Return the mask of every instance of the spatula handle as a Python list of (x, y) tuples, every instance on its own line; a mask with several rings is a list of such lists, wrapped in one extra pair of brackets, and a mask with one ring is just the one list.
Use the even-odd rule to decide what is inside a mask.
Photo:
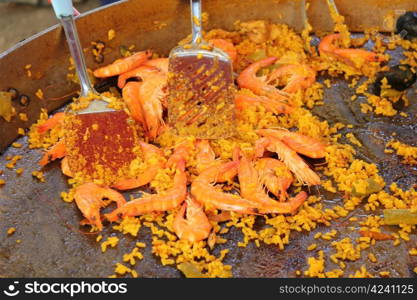
[(75, 65), (81, 88), (81, 96), (85, 97), (86, 96), (91, 93), (96, 93), (89, 79), (86, 67), (83, 51), (78, 37), (78, 33), (74, 22), (73, 13), (72, 0), (52, 0), (52, 4), (56, 15), (59, 20), (60, 20), (65, 32), (66, 37), (68, 46)]
[(57, 18), (61, 19), (63, 17), (67, 16), (71, 16), (73, 15), (73, 11), (72, 0), (52, 0), (52, 5)]
[(191, 14), (192, 34), (192, 44), (200, 44), (202, 41), (202, 11), (201, 6), (202, 8), (201, 0), (190, 0)]

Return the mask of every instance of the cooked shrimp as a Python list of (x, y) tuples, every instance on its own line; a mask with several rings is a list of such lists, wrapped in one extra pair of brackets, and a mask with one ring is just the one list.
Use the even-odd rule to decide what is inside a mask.
[(334, 46), (334, 41), (341, 37), (340, 34), (336, 33), (337, 34), (331, 34), (326, 36), (321, 39), (319, 46), (319, 51), (321, 55), (325, 54), (329, 54), (333, 53), (336, 48), (335, 44)]
[(167, 162), (167, 167), (171, 167), (175, 165), (180, 161), (182, 160), (186, 160), (187, 161), (192, 152), (195, 150), (195, 145), (193, 141), (189, 140), (184, 140), (175, 146), (173, 154), (170, 156)]
[(233, 64), (236, 61), (237, 57), (237, 51), (235, 47), (232, 42), (229, 41), (224, 39), (211, 39), (207, 42), (211, 45), (222, 50), (223, 51), (228, 54), (229, 57)]
[(281, 67), (272, 71), (268, 78), (267, 83), (277, 85), (282, 82), (283, 77), (289, 77), (285, 82), (285, 86), (281, 91), (289, 93), (294, 93), (300, 90), (305, 89), (311, 86), (315, 82), (316, 78), (316, 72), (312, 68), (305, 64), (290, 64)]
[(155, 146), (150, 144), (145, 143), (140, 141), (141, 150), (144, 156), (144, 160), (146, 163), (146, 168), (138, 175), (134, 178), (126, 179), (121, 180), (117, 182), (112, 187), (119, 190), (127, 190), (137, 188), (147, 184), (153, 180), (157, 174), (159, 170), (165, 167), (165, 161), (162, 150)]
[(160, 212), (173, 209), (179, 206), (185, 199), (187, 195), (187, 177), (185, 171), (185, 161), (183, 160), (177, 163), (177, 167), (174, 179), (174, 183), (172, 188), (160, 194), (155, 194), (147, 195), (141, 198), (135, 199), (128, 202), (105, 216), (110, 221), (117, 221), (120, 215), (123, 217), (130, 216), (136, 216), (153, 212)]
[[(202, 206), (196, 201), (190, 197), (188, 197), (185, 202), (180, 209), (175, 218), (173, 222), (173, 227), (174, 231), (179, 238), (187, 240), (193, 243), (206, 239), (209, 235), (212, 227), (206, 215), (203, 210)], [(183, 217), (186, 209), (186, 219)]]
[[(240, 160), (239, 165), (239, 169), (238, 174), (240, 186), (241, 195), (246, 199), (259, 203), (259, 213), (280, 213), (284, 214), (288, 213), (292, 213), (302, 204), (305, 199), (306, 198), (296, 197), (288, 202), (279, 202), (269, 197), (263, 189), (259, 177), (258, 173), (251, 161), (249, 161), (244, 155)], [(304, 199), (301, 202), (300, 199)]]
[(262, 158), (256, 161), (255, 167), (258, 172), (260, 181), (267, 189), (270, 192), (280, 199), (281, 202), (285, 201), (287, 197), (287, 190), (293, 182), (293, 177), (291, 173), (284, 163), (276, 159), (272, 158)]
[[(308, 196), (306, 192), (302, 191), (301, 191), (294, 197), (289, 198), (289, 200), (285, 202), (276, 202), (272, 205), (268, 206), (269, 205), (264, 205), (262, 209), (260, 209), (260, 213), (267, 214), (271, 213), (284, 214), (291, 214), (295, 213), (298, 208), (304, 203)], [(264, 193), (260, 195), (264, 196), (262, 197), (266, 197), (270, 198)]]
[(146, 123), (141, 103), (139, 99), (140, 87), (142, 83), (140, 82), (129, 82), (123, 87), (122, 94), (123, 100), (124, 100), (133, 119), (140, 123), (146, 128)]
[(313, 171), (309, 167), (300, 156), (298, 156), (297, 152), (293, 150), (285, 144), (278, 139), (274, 137), (265, 137), (267, 138), (262, 138), (256, 141), (255, 147), (256, 153), (258, 157), (262, 157), (265, 149), (269, 151), (277, 153), (280, 160), (282, 160), (289, 169), (294, 173), (298, 180), (305, 184), (309, 185), (316, 185), (320, 184), (320, 179), (318, 175)]
[(65, 117), (65, 113), (61, 112), (57, 112), (59, 113), (56, 113), (43, 123), (39, 125), (38, 125), (37, 129), (40, 134), (42, 134), (51, 129), (63, 123)]
[(162, 101), (167, 95), (165, 90), (164, 90), (166, 82), (165, 76), (160, 74), (156, 74), (154, 76), (141, 83), (139, 87), (139, 93), (138, 98), (141, 104), (146, 124), (146, 128), (149, 138), (153, 139), (157, 137), (160, 130), (161, 125), (164, 123), (162, 115), (163, 115), (163, 108)]
[(39, 166), (44, 166), (48, 164), (48, 163), (57, 159), (62, 158), (66, 155), (66, 148), (64, 140), (61, 140), (53, 146), (47, 151), (39, 162)]
[(287, 213), (291, 214), (295, 212), (305, 201), (308, 197), (307, 193), (303, 191), (301, 191), (294, 197), (288, 198), (290, 199), (286, 202), (280, 202), (273, 207), (267, 208), (263, 211), (260, 212), (264, 213)]
[(101, 222), (100, 213), (100, 209), (106, 206), (106, 204), (103, 200), (105, 198), (116, 202), (118, 208), (122, 207), (126, 202), (124, 198), (121, 194), (116, 191), (106, 187), (102, 187), (96, 184), (92, 183), (86, 183), (76, 188), (74, 196), (75, 201), (78, 207), (84, 216), (90, 224), (96, 226), (100, 230), (102, 230), (103, 226)]
[(257, 95), (252, 96), (243, 94), (237, 94), (234, 99), (235, 101), (235, 106), (238, 111), (241, 111), (246, 108), (255, 105), (260, 105), (264, 106), (266, 110), (275, 114), (289, 114), (293, 112), (294, 108), (288, 105), (281, 101), (269, 98), (265, 96), (255, 96)]
[(237, 79), (238, 84), (240, 88), (246, 88), (258, 95), (265, 96), (276, 100), (287, 101), (288, 99), (288, 94), (283, 92), (271, 85), (266, 82), (266, 76), (260, 77), (256, 76), (257, 72), (262, 68), (272, 65), (277, 59), (276, 57), (268, 57), (250, 65), (244, 70), (240, 74)]
[(244, 156), (239, 160), (238, 171), (238, 175), (240, 186), (240, 193), (242, 197), (258, 202), (263, 202), (262, 199), (258, 199), (258, 195), (259, 191), (262, 191), (262, 187), (260, 187), (260, 183), (256, 169), (253, 166), (251, 161)]
[(168, 68), (169, 62), (168, 58), (155, 58), (157, 59), (152, 59), (145, 62), (144, 64), (145, 66), (154, 67), (156, 68), (163, 73), (166, 74), (168, 73)]
[(329, 55), (346, 63), (355, 67), (361, 67), (364, 63), (369, 62), (381, 62), (387, 60), (383, 55), (379, 55), (373, 52), (362, 49), (339, 48), (334, 45), (334, 42), (340, 38), (341, 34), (337, 33), (328, 35), (322, 39), (319, 45), (319, 51), (321, 56)]
[(152, 55), (152, 50), (145, 50), (147, 51), (138, 52), (132, 55), (115, 61), (111, 64), (100, 68), (94, 71), (93, 73), (95, 77), (103, 78), (104, 77), (109, 77), (122, 74), (131, 70), (139, 66), (148, 60)]
[(382, 62), (386, 60), (384, 56), (373, 52), (361, 49), (336, 49), (334, 52), (335, 55), (339, 57), (346, 63), (354, 66), (357, 67), (363, 66), (366, 62)]
[(118, 87), (121, 89), (126, 85), (126, 81), (131, 78), (134, 77), (138, 79), (141, 79), (141, 81), (145, 81), (150, 78), (154, 76), (155, 76), (156, 73), (160, 73), (159, 69), (155, 67), (144, 65), (142, 65), (132, 70), (119, 75), (118, 80)]
[(228, 221), (232, 219), (231, 212), (229, 211), (223, 211), (220, 213), (215, 214), (215, 213), (208, 211), (207, 214), (207, 216), (210, 221), (219, 222), (219, 223), (222, 222)]
[(73, 174), (71, 170), (70, 169), (68, 162), (68, 158), (66, 157), (65, 156), (61, 162), (61, 169), (63, 174), (69, 177), (73, 177)]
[(220, 162), (215, 160), (215, 154), (208, 140), (202, 139), (204, 140), (198, 140), (196, 143), (197, 154), (196, 155), (196, 168), (198, 173), (200, 174), (206, 169)]
[(293, 150), (297, 152), (312, 158), (321, 158), (325, 157), (326, 152), (325, 151), (326, 145), (316, 139), (306, 136), (296, 132), (292, 132), (284, 129), (260, 129), (255, 132), (265, 137), (273, 137), (278, 139), (283, 142)]
[(191, 186), (191, 193), (198, 202), (209, 208), (214, 208), (229, 211), (233, 211), (250, 214), (257, 213), (257, 203), (248, 200), (236, 195), (224, 193), (220, 190), (216, 189), (212, 184), (216, 182), (222, 173), (228, 172), (232, 169), (237, 170), (238, 165), (238, 161), (232, 161), (218, 166), (214, 166), (207, 169), (194, 179)]

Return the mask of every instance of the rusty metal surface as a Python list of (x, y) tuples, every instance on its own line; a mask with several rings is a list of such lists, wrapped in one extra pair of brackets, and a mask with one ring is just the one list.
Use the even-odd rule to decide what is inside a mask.
[[(118, 246), (101, 253), (100, 244), (95, 242), (96, 235), (88, 235), (78, 232), (85, 229), (77, 225), (82, 217), (74, 203), (69, 204), (60, 200), (60, 192), (68, 189), (66, 179), (61, 173), (58, 161), (45, 168), (46, 183), (40, 183), (31, 176), (31, 171), (37, 168), (36, 163), (42, 154), (37, 150), (7, 148), (0, 158), (2, 169), (7, 155), (24, 155), (18, 166), (26, 169), (20, 177), (12, 170), (5, 169), (6, 185), (0, 189), (0, 277), (87, 277), (108, 276), (114, 273), (114, 263), (122, 261), (123, 254), (131, 251), (137, 240), (144, 241), (149, 246), (143, 251), (145, 258), (134, 267), (142, 277), (178, 277), (182, 275), (175, 268), (161, 265), (151, 252), (150, 234), (145, 227), (141, 229), (138, 239), (120, 235), (121, 240)], [(360, 98), (352, 103), (349, 99), (353, 92), (343, 80), (332, 79), (332, 88), (325, 90), (324, 99), (325, 105), (314, 109), (315, 113), (332, 122), (343, 122), (355, 125), (351, 130), (365, 146), (357, 149), (359, 158), (376, 164), (387, 183), (396, 182), (406, 189), (417, 181), (417, 168), (401, 164), (398, 157), (384, 153), (384, 148), (392, 133), (396, 131), (398, 139), (417, 146), (417, 127), (416, 123), (417, 107), (416, 84), (409, 91), (410, 106), (401, 109), (410, 117), (372, 117), (361, 113), (359, 105), (364, 99)], [(361, 207), (334, 222), (330, 228), (320, 226), (310, 233), (291, 233), (291, 243), (282, 251), (275, 246), (263, 245), (259, 248), (252, 244), (245, 248), (234, 246), (243, 236), (235, 229), (226, 236), (229, 240), (226, 244), (216, 246), (215, 253), (224, 248), (231, 249), (224, 263), (233, 264), (233, 276), (238, 277), (293, 277), (297, 269), (305, 269), (307, 256), (313, 255), (305, 248), (314, 242), (326, 253), (332, 252), (328, 243), (322, 243), (312, 238), (317, 231), (328, 231), (335, 227), (339, 232), (339, 237), (348, 236), (356, 238), (358, 233), (350, 231), (347, 220), (352, 216), (369, 215)], [(135, 43), (141, 48), (151, 47), (164, 53), (180, 39), (185, 28), (178, 27), (178, 34), (173, 30), (175, 20), (160, 30), (150, 30), (156, 17), (166, 14), (166, 18), (183, 5), (181, 1), (161, 1), (172, 3), (166, 6), (167, 12), (149, 4), (142, 4), (150, 16), (142, 21), (134, 16), (141, 10), (135, 0), (93, 13), (97, 18), (84, 17), (78, 21), (82, 28), (97, 26), (99, 19), (103, 23), (96, 31), (80, 34), (83, 44), (88, 45), (87, 40), (105, 40), (108, 28), (113, 27), (119, 34), (112, 46)], [(12, 86), (32, 96), (37, 88), (46, 86), (52, 82), (61, 83), (66, 73), (67, 54), (60, 30), (54, 29), (33, 42), (21, 46), (8, 56), (0, 57), (0, 67), (11, 72), (8, 77), (0, 72), (0, 90)], [(392, 276), (403, 277), (417, 276), (411, 270), (417, 266), (417, 259), (408, 254), (408, 249), (417, 243), (417, 235), (412, 233), (410, 242), (404, 242), (394, 248), (391, 241), (382, 241), (362, 252), (362, 259), (349, 263), (345, 274), (352, 273), (364, 264), (371, 273), (389, 270)], [(45, 77), (38, 80), (27, 80), (22, 67), (30, 62), (34, 69), (42, 73), (47, 70)], [(327, 206), (332, 206), (342, 201), (342, 195), (329, 193), (321, 190), (312, 192), (321, 194)], [(124, 23), (109, 12), (123, 11), (128, 6), (131, 11), (122, 13), (128, 21), (135, 17), (137, 26), (126, 29)], [(17, 122), (12, 124), (0, 124), (1, 142), (5, 145), (5, 138), (12, 135), (7, 131), (15, 130), (23, 124)], [(226, 13), (213, 11), (214, 27), (220, 26), (227, 27), (227, 22), (219, 19)], [(37, 110), (47, 102), (33, 99), (30, 110), (33, 115), (32, 122), (37, 116)], [(241, 19), (263, 18), (261, 12), (241, 12)], [(369, 250), (379, 259), (374, 265), (366, 258)], [(18, 230), (12, 235), (7, 237), (6, 230), (12, 226)], [(111, 52), (106, 58), (105, 63), (114, 59), (119, 54)], [(63, 104), (56, 102), (47, 107), (51, 110)], [(108, 225), (103, 236), (113, 235)], [(327, 261), (327, 270), (338, 267)], [(54, 91), (58, 93), (70, 91), (72, 87)], [(94, 64), (89, 56), (88, 63), (93, 68)], [(19, 142), (26, 144), (26, 138), (20, 138)], [(232, 18), (239, 19), (238, 10)], [(219, 5), (217, 0), (206, 2)], [(30, 56), (32, 46), (37, 50)], [(242, 1), (242, 8), (250, 1)], [(50, 52), (39, 54), (39, 49)], [(38, 41), (45, 42), (44, 49)], [(263, 226), (259, 218), (259, 229)], [(265, 12), (264, 19), (271, 13)], [(267, 7), (263, 5), (262, 10), (266, 11)], [(372, 213), (381, 214), (380, 210)]]

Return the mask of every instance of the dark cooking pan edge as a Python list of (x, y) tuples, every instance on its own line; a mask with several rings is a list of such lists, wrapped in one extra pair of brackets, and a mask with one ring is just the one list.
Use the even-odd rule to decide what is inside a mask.
[[(58, 162), (53, 163), (45, 169), (46, 183), (38, 183), (30, 174), (42, 154), (38, 151), (29, 151), (26, 147), (22, 149), (8, 148), (1, 157), (2, 162), (7, 155), (23, 154), (24, 158), (18, 165), (26, 170), (19, 178), (13, 171), (6, 170), (5, 175), (7, 183), (0, 191), (0, 230), (0, 275), (6, 277), (85, 277), (108, 276), (113, 274), (115, 262), (121, 262), (123, 254), (130, 252), (137, 240), (126, 236), (118, 235), (120, 239), (119, 245), (102, 253), (100, 249), (100, 244), (95, 242), (96, 235), (84, 235), (78, 231), (87, 229), (77, 225), (82, 217), (75, 205), (63, 202), (60, 198), (60, 192), (68, 189), (66, 179), (61, 173)], [(410, 117), (417, 114), (417, 105), (415, 101), (405, 111), (409, 113), (409, 118), (375, 118), (361, 114), (357, 107), (361, 99), (353, 104), (345, 100), (350, 98), (351, 91), (343, 81), (335, 80), (331, 90), (326, 90), (324, 100), (326, 105), (315, 108), (314, 112), (334, 123), (339, 121), (356, 125), (352, 131), (364, 144), (363, 149), (359, 149), (360, 158), (377, 164), (387, 183), (397, 182), (402, 186), (408, 187), (417, 181), (417, 169), (399, 164), (399, 160), (396, 156), (384, 154), (383, 149), (393, 130), (410, 143), (417, 143), (415, 120)], [(326, 254), (332, 252), (328, 243), (322, 243), (312, 238), (317, 231), (327, 231), (335, 227), (339, 232), (338, 237), (349, 236), (356, 239), (357, 234), (351, 232), (346, 224), (346, 220), (351, 216), (366, 215), (370, 214), (360, 207), (346, 217), (335, 221), (331, 228), (320, 226), (309, 234), (299, 233), (292, 234), (290, 243), (283, 252), (275, 246), (262, 245), (258, 248), (252, 243), (245, 249), (233, 245), (243, 237), (235, 228), (227, 236), (229, 243), (219, 246), (215, 253), (224, 248), (231, 249), (224, 263), (233, 265), (234, 277), (295, 277), (295, 270), (306, 269), (306, 257), (316, 255), (315, 252), (306, 251), (307, 246), (315, 242)], [(360, 260), (349, 264), (345, 274), (352, 273), (364, 264), (371, 273), (389, 270), (392, 276), (410, 277), (416, 275), (411, 271), (417, 264), (416, 259), (408, 255), (408, 247), (417, 241), (416, 235), (412, 233), (410, 242), (404, 243), (397, 247), (392, 247), (392, 241), (380, 242), (370, 250), (378, 257), (378, 263), (370, 264), (366, 257), (368, 252), (364, 251)], [(143, 252), (145, 258), (134, 267), (142, 277), (179, 277), (181, 273), (173, 267), (162, 266), (157, 258), (152, 255), (150, 235), (147, 229), (143, 227), (138, 238), (149, 246)], [(326, 204), (332, 206), (342, 201), (340, 195), (333, 195), (320, 190)], [(16, 233), (9, 237), (5, 233), (9, 227), (16, 227)], [(108, 225), (103, 233), (104, 237), (114, 234)], [(411, 90), (410, 99), (416, 99), (415, 86)], [(18, 141), (27, 146), (26, 139), (22, 138)], [(53, 109), (63, 104), (55, 103)], [(50, 30), (58, 34), (58, 29)], [(375, 215), (382, 213), (376, 210)], [(261, 223), (256, 225), (262, 227)]]

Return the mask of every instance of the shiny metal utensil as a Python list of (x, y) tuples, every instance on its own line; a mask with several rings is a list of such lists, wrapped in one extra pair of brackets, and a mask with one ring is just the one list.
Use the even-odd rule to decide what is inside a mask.
[(67, 115), (74, 115), (65, 122), (66, 132), (65, 142), (67, 150), (67, 155), (69, 167), (73, 173), (82, 171), (89, 174), (93, 177), (99, 168), (107, 173), (109, 177), (113, 174), (117, 174), (121, 169), (126, 168), (135, 157), (133, 150), (136, 144), (135, 134), (133, 129), (128, 123), (128, 115), (123, 111), (117, 111), (108, 107), (108, 103), (96, 92), (91, 83), (87, 71), (84, 56), (74, 21), (73, 9), (71, 0), (52, 0), (53, 8), (64, 29), (69, 49), (74, 62), (81, 88), (79, 100), (85, 98), (90, 97), (94, 98), (87, 107), (76, 111), (69, 111)]
[(234, 87), (232, 67), (232, 63), (228, 55), (219, 49), (213, 47), (203, 40), (202, 33), (201, 0), (190, 0), (191, 6), (192, 39), (191, 43), (174, 48), (171, 52), (169, 58), (169, 70), (168, 85), (169, 89), (168, 112), (169, 123), (177, 128), (180, 134), (191, 135), (199, 138), (210, 139), (224, 138), (232, 136), (235, 132), (234, 101)]
[[(74, 21), (74, 12), (71, 0), (52, 0), (52, 5), (56, 15), (59, 20), (60, 21), (65, 32), (67, 42), (77, 73), (80, 84), (81, 91), (80, 92), (80, 97), (86, 97), (91, 94), (98, 95), (98, 94), (93, 87), (89, 78), (81, 45), (78, 37), (78, 33)], [(96, 99), (90, 103), (89, 107), (84, 110), (78, 111), (77, 113), (99, 112), (110, 111), (115, 111), (107, 107), (108, 103), (100, 99)]]

